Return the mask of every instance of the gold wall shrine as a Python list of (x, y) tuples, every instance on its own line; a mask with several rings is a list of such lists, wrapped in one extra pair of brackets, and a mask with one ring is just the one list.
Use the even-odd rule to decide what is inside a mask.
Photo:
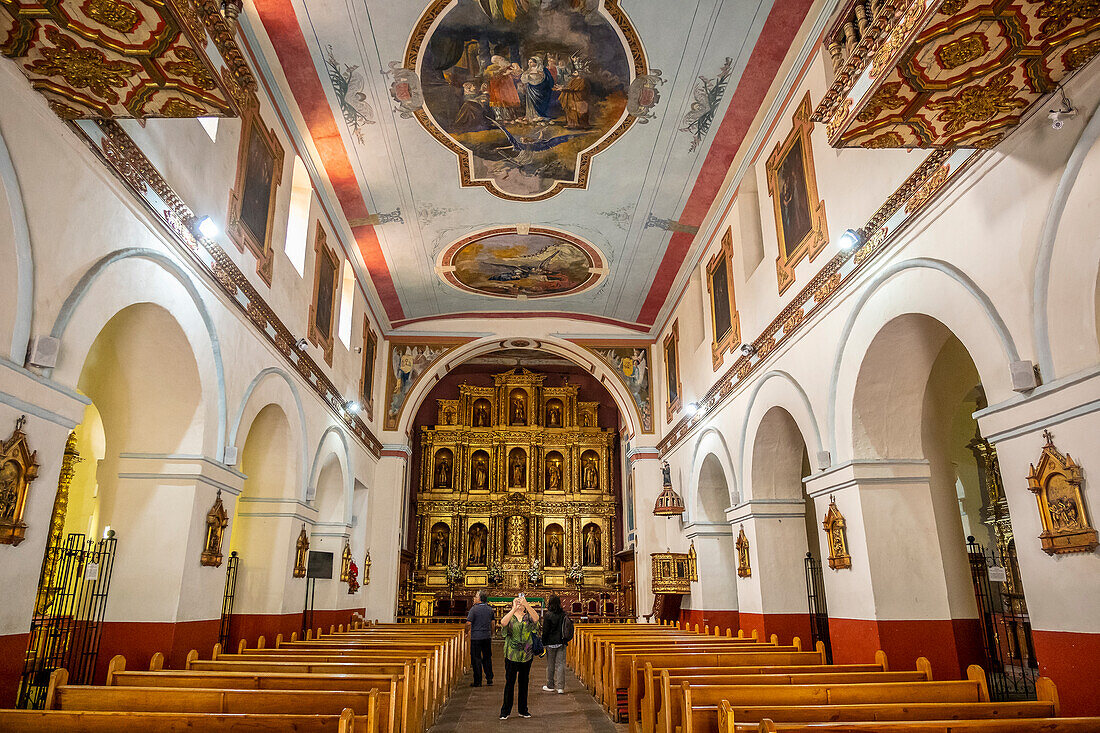
[[(428, 593), (437, 598), (490, 586), (511, 589), (615, 590), (619, 585), (614, 561), (617, 496), (613, 486), (616, 433), (598, 426), (599, 403), (578, 400), (578, 386), (565, 381), (561, 386), (545, 386), (546, 376), (520, 368), (493, 376), (494, 386), (461, 385), (458, 399), (439, 399), (437, 425), (421, 428), (421, 451), (416, 496), (417, 528), (414, 587), (421, 609)], [(603, 596), (619, 609), (622, 601), (613, 593)], [(608, 605), (600, 603), (600, 613), (607, 613)]]

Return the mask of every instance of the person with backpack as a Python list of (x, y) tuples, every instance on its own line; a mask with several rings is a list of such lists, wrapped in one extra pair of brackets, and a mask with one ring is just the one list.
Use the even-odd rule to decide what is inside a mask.
[(547, 664), (547, 681), (542, 690), (550, 692), (557, 691), (558, 694), (564, 694), (566, 655), (566, 646), (573, 637), (573, 622), (563, 610), (559, 596), (553, 594), (548, 601), (548, 609), (543, 622), (542, 640), (546, 650)]
[(500, 719), (507, 719), (510, 715), (513, 703), (514, 689), (518, 681), (518, 709), (520, 717), (531, 718), (528, 706), (528, 691), (530, 670), (534, 656), (541, 653), (541, 639), (539, 635), (538, 612), (532, 607), (521, 592), (513, 601), (511, 610), (501, 619), (500, 625), (504, 639), (505, 669), (506, 679)]

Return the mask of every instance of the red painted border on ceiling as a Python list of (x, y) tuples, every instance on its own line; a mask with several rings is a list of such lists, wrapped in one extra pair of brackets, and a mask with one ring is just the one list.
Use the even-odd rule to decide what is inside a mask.
[[(720, 189), (727, 173), (782, 63), (814, 0), (776, 0), (770, 12), (721, 123), (679, 220), (683, 225), (700, 226)], [(653, 283), (639, 314), (638, 321), (648, 326), (654, 323), (669, 294), (694, 238), (693, 234), (677, 231), (671, 237)]]
[[(255, 7), (278, 57), (282, 69), (310, 133), (345, 216), (348, 220), (368, 217), (369, 213), (334, 116), (314, 65), (309, 49), (290, 0), (255, 0)], [(404, 313), (387, 263), (372, 226), (359, 226), (352, 231), (376, 290), (389, 318), (393, 320), (404, 318)]]

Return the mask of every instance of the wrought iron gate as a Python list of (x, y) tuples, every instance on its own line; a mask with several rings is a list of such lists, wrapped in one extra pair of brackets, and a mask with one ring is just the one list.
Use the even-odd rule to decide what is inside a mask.
[(979, 618), (985, 660), (983, 666), (987, 673), (990, 701), (1002, 701), (1036, 699), (1035, 682), (1038, 675), (1038, 666), (1034, 652), (1030, 622), (1015, 560), (1014, 549), (1010, 543), (1006, 551), (988, 550), (969, 536), (967, 547)]
[(70, 684), (91, 684), (97, 661), (101, 628), (110, 584), (117, 541), (112, 530), (98, 542), (77, 533), (70, 534), (63, 544), (52, 545), (47, 548), (42, 581), (39, 586), (22, 675), (18, 707), (43, 708), (50, 675), (55, 669), (64, 668), (68, 671)]
[(805, 566), (808, 604), (811, 628), (811, 641), (814, 647), (820, 641), (824, 646), (827, 664), (832, 664), (832, 655), (825, 590), (821, 563), (808, 551), (805, 558)]
[(234, 602), (239, 558), (237, 551), (232, 551), (227, 561), (227, 573), (222, 605), (219, 638), (219, 642), (223, 650), (228, 650), (232, 612)]

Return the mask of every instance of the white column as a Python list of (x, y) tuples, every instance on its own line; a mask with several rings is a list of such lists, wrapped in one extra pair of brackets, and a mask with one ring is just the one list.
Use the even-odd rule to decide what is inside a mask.
[(631, 471), (634, 490), (634, 512), (636, 528), (635, 536), (636, 612), (640, 618), (651, 611), (653, 602), (651, 553), (667, 551), (668, 547), (668, 523), (675, 523), (678, 530), (678, 520), (653, 516), (652, 512), (657, 498), (662, 489), (663, 477), (659, 455), (656, 449), (651, 447), (637, 447), (627, 453), (627, 460)]
[(411, 449), (406, 445), (385, 445), (376, 468), (367, 535), (372, 561), (370, 585), (363, 589), (367, 618), (391, 622), (395, 618), (401, 549), (404, 544), (415, 544), (415, 538), (405, 538), (408, 515), (414, 509), (408, 506), (408, 471)]

